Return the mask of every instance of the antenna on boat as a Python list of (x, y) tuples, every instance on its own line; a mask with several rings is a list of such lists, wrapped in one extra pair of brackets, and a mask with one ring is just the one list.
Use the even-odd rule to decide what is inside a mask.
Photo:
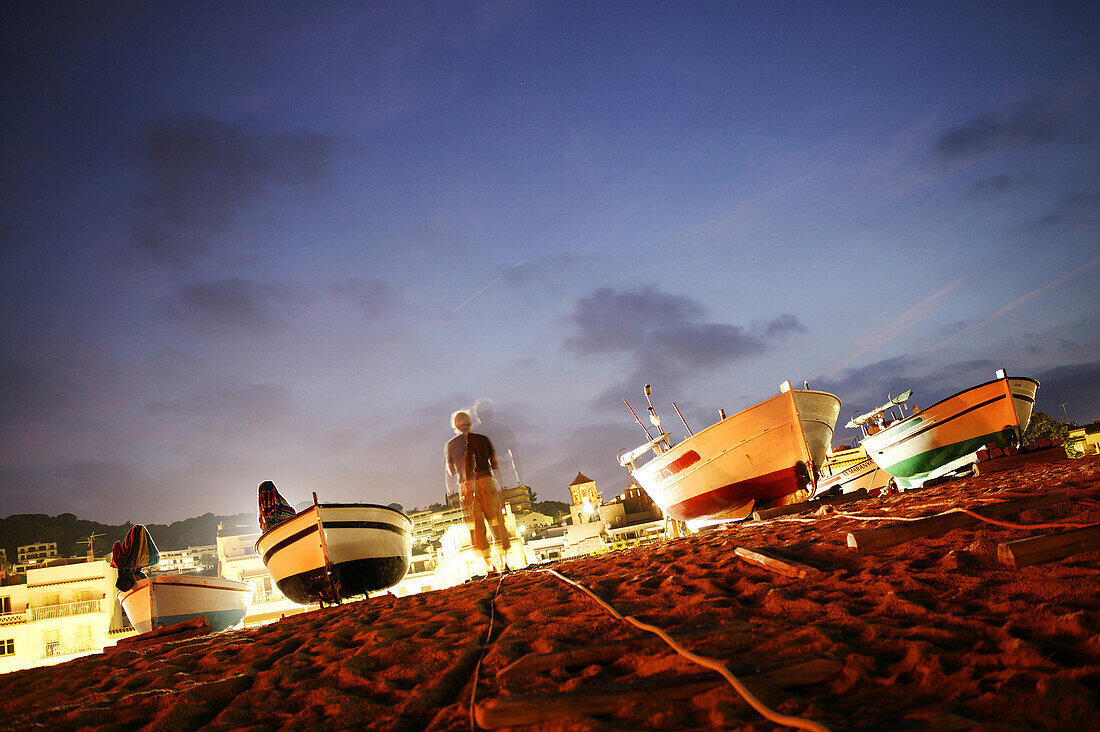
[(631, 412), (635, 419), (637, 423), (646, 433), (647, 439), (652, 440), (652, 436), (649, 431), (649, 430), (641, 421), (634, 410), (629, 404), (625, 398), (625, 396), (622, 396), (623, 401)]
[(684, 426), (688, 433), (688, 437), (693, 436), (693, 433), (686, 421), (682, 415), (675, 402), (672, 402), (672, 406), (673, 406), (677, 414), (680, 418)]
[(650, 398), (652, 392), (650, 384), (644, 384), (644, 390), (647, 400), (651, 423), (656, 426), (659, 432), (663, 432), (661, 425), (660, 419), (653, 406)]

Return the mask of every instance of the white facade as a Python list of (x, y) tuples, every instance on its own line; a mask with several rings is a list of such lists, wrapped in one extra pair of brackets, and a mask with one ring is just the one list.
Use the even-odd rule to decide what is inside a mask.
[(203, 568), (202, 559), (203, 555), (216, 553), (216, 546), (210, 546), (188, 547), (187, 549), (179, 550), (158, 551), (159, 555), (159, 560), (157, 564), (150, 568), (149, 574), (180, 574), (199, 573)]
[(0, 673), (63, 662), (79, 656), (100, 652), (104, 647), (114, 645), (121, 638), (136, 633), (129, 625), (117, 600), (114, 584), (118, 574), (104, 559), (27, 570), (27, 583), (0, 587)]
[(289, 600), (279, 591), (256, 549), (255, 544), (261, 533), (257, 526), (220, 527), (218, 531), (216, 548), (218, 559), (218, 574), (228, 579), (251, 583), (254, 587), (253, 602), (244, 621), (245, 627), (260, 625), (275, 621), (284, 616), (297, 614), (316, 606), (304, 607)]
[[(400, 583), (387, 591), (399, 596), (405, 596), (427, 591), (443, 589), (461, 584), (475, 576), (484, 575), (486, 569), (480, 553), (473, 549), (468, 528), (460, 509), (450, 509), (440, 513), (440, 519), (423, 516), (426, 512), (417, 512), (423, 524), (437, 528), (447, 520), (447, 527), (437, 539), (440, 545), (439, 550), (413, 554), (410, 571)], [(504, 506), (504, 526), (510, 537), (510, 547), (507, 557), (508, 566), (513, 569), (524, 567), (531, 563), (533, 557), (522, 538), (517, 536), (517, 521), (508, 504)], [(450, 520), (457, 516), (458, 521)]]

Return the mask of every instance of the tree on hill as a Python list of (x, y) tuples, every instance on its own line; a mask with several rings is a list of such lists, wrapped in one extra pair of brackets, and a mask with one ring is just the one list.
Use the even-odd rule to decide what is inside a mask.
[(562, 501), (548, 500), (532, 503), (532, 510), (558, 520), (565, 516), (569, 515), (570, 509), (570, 505)]
[(1062, 440), (1064, 445), (1070, 426), (1055, 419), (1043, 412), (1033, 413), (1030, 423), (1021, 440), (1024, 445), (1030, 444), (1042, 438), (1054, 440)]
[[(56, 542), (59, 556), (63, 557), (84, 555), (88, 548), (86, 542), (92, 534), (101, 534), (95, 539), (94, 552), (98, 558), (106, 555), (115, 541), (121, 541), (133, 525), (130, 521), (120, 525), (111, 525), (80, 519), (69, 512), (55, 517), (39, 514), (16, 514), (0, 520), (0, 540), (10, 562), (17, 561), (17, 547), (42, 542)], [(255, 514), (241, 514), (229, 516), (219, 516), (209, 513), (200, 516), (168, 524), (147, 524), (147, 529), (160, 550), (174, 550), (197, 546), (208, 546), (216, 543), (217, 527), (220, 521), (232, 526), (238, 523), (256, 523)]]

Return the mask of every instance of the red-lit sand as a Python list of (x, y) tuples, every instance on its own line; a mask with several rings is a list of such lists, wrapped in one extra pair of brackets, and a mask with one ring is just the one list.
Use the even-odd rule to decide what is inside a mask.
[[(834, 658), (843, 665), (833, 680), (799, 688), (779, 688), (758, 681), (754, 687), (771, 707), (840, 729), (1098, 729), (1100, 716), (1100, 551), (1017, 570), (1003, 570), (996, 560), (997, 543), (1037, 533), (982, 524), (864, 556), (846, 547), (847, 532), (872, 525), (834, 515), (747, 525), (555, 565), (556, 570), (585, 584), (622, 611), (671, 631), (746, 622), (752, 629), (683, 642), (685, 646), (735, 667), (754, 664), (776, 668), (815, 657)], [(292, 617), (262, 628), (193, 638), (138, 651), (124, 650), (0, 677), (0, 714), (9, 729), (149, 726), (156, 729), (296, 728), (470, 729), (471, 681), (489, 622), (490, 600), (499, 583), (491, 579), (402, 599), (378, 598)], [(585, 596), (546, 573), (530, 569), (504, 577), (496, 603), (494, 631), (477, 683), (477, 700), (542, 691), (595, 690), (610, 685), (699, 673), (700, 668), (663, 649), (630, 653), (609, 664), (567, 668), (499, 681), (495, 672), (529, 652), (547, 653), (639, 635)], [(1019, 522), (1100, 523), (1100, 457), (1025, 466), (835, 509), (866, 514), (917, 516), (1041, 492), (1067, 491), (1074, 501), (1010, 518)], [(538, 729), (775, 729), (726, 685), (686, 700), (666, 700), (659, 692), (600, 717), (575, 713)], [(788, 580), (734, 556), (736, 546), (759, 548), (822, 570), (820, 576)]]

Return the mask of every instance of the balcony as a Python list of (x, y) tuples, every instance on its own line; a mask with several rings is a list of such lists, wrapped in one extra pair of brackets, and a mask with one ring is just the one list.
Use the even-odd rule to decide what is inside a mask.
[(21, 612), (17, 613), (10, 613), (0, 614), (0, 626), (13, 625), (27, 622), (27, 617), (25, 612)]
[(97, 644), (93, 639), (82, 639), (75, 642), (64, 644), (53, 642), (47, 643), (40, 658), (41, 659), (73, 655), (81, 653), (94, 652), (102, 650), (102, 644)]
[(56, 619), (87, 614), (100, 613), (102, 608), (102, 599), (97, 599), (69, 603), (36, 607), (32, 608), (32, 613), (34, 621)]

